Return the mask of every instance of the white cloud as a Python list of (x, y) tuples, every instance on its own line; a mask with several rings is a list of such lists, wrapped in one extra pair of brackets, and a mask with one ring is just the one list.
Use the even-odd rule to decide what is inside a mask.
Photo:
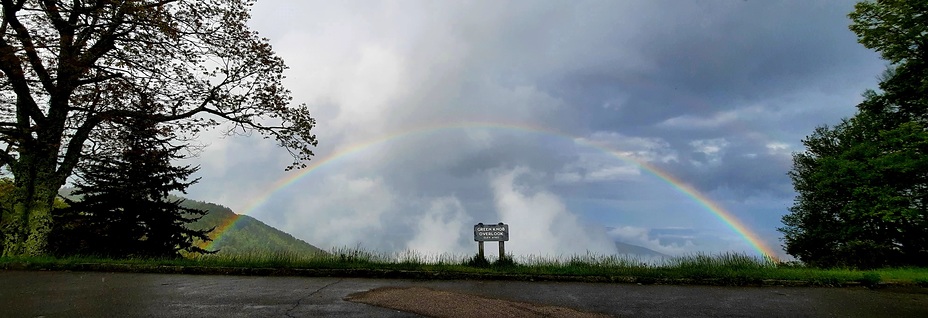
[[(730, 145), (729, 141), (724, 138), (717, 138), (713, 139), (703, 139), (691, 141), (689, 144), (693, 149), (693, 151), (704, 154), (707, 158), (706, 162), (710, 164), (717, 165), (721, 163), (722, 156), (724, 155), (724, 150)], [(702, 164), (699, 162), (693, 162), (698, 165)]]
[[(268, 186), (274, 182), (275, 178), (284, 175), (283, 170), (292, 160), (286, 153), (282, 153), (275, 143), (271, 140), (265, 140), (236, 135), (225, 136), (222, 129), (215, 129), (201, 133), (195, 142), (205, 146), (201, 152), (194, 158), (177, 163), (185, 165), (197, 165), (201, 169), (192, 177), (202, 177), (201, 181), (190, 188), (191, 192), (198, 195), (194, 199), (214, 202), (234, 208), (240, 208), (244, 206), (255, 196), (265, 192)], [(235, 186), (222, 185), (216, 187), (216, 180), (242, 178), (244, 174), (247, 181), (234, 182)], [(261, 174), (247, 175), (251, 170), (263, 170)], [(235, 211), (241, 213), (246, 211)]]
[(610, 229), (608, 234), (616, 239), (625, 243), (641, 246), (667, 255), (674, 256), (682, 255), (693, 251), (694, 243), (688, 238), (684, 244), (677, 244), (673, 243), (664, 245), (660, 242), (659, 238), (649, 236), (650, 229), (641, 227), (627, 226), (621, 226)]
[(515, 185), (517, 177), (531, 172), (526, 167), (519, 167), (498, 173), (490, 178), (495, 200), (495, 204), (500, 220), (510, 226), (510, 241), (507, 245), (507, 251), (517, 255), (529, 255), (554, 257), (567, 256), (591, 252), (599, 254), (615, 254), (615, 245), (605, 234), (605, 228), (585, 224), (583, 220), (574, 213), (569, 211), (558, 196), (548, 191), (539, 191), (532, 193), (527, 193)]
[(554, 182), (565, 184), (600, 182), (608, 181), (627, 180), (634, 179), (641, 175), (641, 171), (640, 167), (632, 163), (617, 158), (613, 155), (597, 151), (598, 152), (586, 152), (578, 153), (575, 161), (565, 164), (562, 169), (554, 174)]
[(658, 127), (667, 128), (699, 129), (718, 128), (732, 123), (739, 120), (737, 112), (733, 111), (726, 111), (717, 113), (710, 117), (701, 117), (690, 115), (683, 115), (667, 119), (657, 125)]
[[(340, 48), (322, 47), (320, 43), (300, 40), (298, 36), (290, 40), (303, 44), (296, 46), (288, 46), (280, 53), (287, 59), (294, 71), (288, 72), (289, 82), (299, 82), (293, 89), (296, 100), (308, 103), (319, 121), (319, 131), (324, 140), (330, 140), (334, 137), (346, 138), (348, 142), (356, 142), (373, 137), (387, 128), (383, 119), (407, 93), (409, 86), (407, 71), (409, 67), (402, 52), (398, 52), (391, 48), (361, 41), (358, 45)], [(352, 45), (351, 41), (343, 45)]]
[(782, 142), (769, 142), (764, 146), (768, 149), (768, 153), (772, 155), (790, 155), (793, 151), (790, 145)]
[(716, 129), (731, 125), (739, 125), (759, 119), (764, 119), (769, 120), (782, 115), (759, 106), (753, 106), (743, 107), (729, 110), (717, 112), (707, 117), (690, 115), (685, 115), (669, 118), (656, 125), (662, 128), (687, 129)]
[(576, 172), (559, 172), (554, 175), (555, 182), (562, 183), (577, 183), (583, 181), (584, 177), (580, 174)]
[(443, 197), (433, 199), (428, 209), (423, 216), (419, 217), (419, 221), (415, 229), (415, 236), (406, 244), (406, 248), (423, 254), (432, 256), (445, 254), (460, 255), (473, 252), (473, 247), (463, 244), (472, 239), (468, 230), (472, 225), (472, 220), (469, 216), (459, 200), (455, 197)]
[(640, 169), (634, 166), (625, 165), (623, 166), (615, 166), (607, 167), (597, 170), (592, 171), (587, 174), (587, 180), (594, 181), (605, 181), (616, 180), (630, 176), (637, 176), (641, 174)]
[(637, 137), (627, 136), (621, 133), (612, 131), (600, 131), (590, 134), (588, 137), (575, 139), (578, 144), (590, 144), (605, 148), (619, 155), (636, 160), (651, 162), (668, 162), (677, 160), (678, 157), (676, 153), (670, 146), (668, 142), (660, 138), (648, 137)]
[(394, 195), (380, 178), (351, 178), (344, 175), (334, 175), (325, 179), (318, 192), (302, 194), (285, 214), (284, 230), (323, 248), (361, 245), (370, 247), (378, 244), (377, 240), (395, 229), (388, 229), (386, 217), (395, 210), (397, 201)]
[(696, 152), (699, 152), (708, 155), (717, 155), (725, 148), (730, 144), (725, 138), (717, 138), (715, 139), (707, 139), (697, 140), (690, 142), (690, 146), (692, 146)]

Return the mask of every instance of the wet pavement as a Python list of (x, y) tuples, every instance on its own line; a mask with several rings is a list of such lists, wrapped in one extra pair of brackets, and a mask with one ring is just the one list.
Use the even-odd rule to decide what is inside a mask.
[(741, 287), (633, 285), (627, 284), (478, 281), (428, 281), (346, 278), (272, 277), (84, 272), (0, 271), (0, 317), (413, 317), (417, 315), (344, 300), (348, 295), (381, 287), (419, 287), (497, 299), (565, 307), (587, 312), (602, 313), (613, 316), (660, 317), (928, 317), (928, 288), (888, 288), (872, 290), (864, 288)]

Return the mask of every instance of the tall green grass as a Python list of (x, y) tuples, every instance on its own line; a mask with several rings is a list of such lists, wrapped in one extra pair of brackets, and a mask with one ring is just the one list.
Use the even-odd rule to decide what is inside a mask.
[(443, 273), (452, 278), (456, 275), (488, 275), (493, 276), (508, 275), (517, 279), (567, 279), (605, 281), (618, 281), (648, 283), (706, 283), (732, 285), (776, 284), (780, 282), (798, 282), (803, 285), (845, 285), (849, 283), (872, 285), (883, 283), (915, 284), (928, 287), (928, 268), (885, 269), (862, 271), (851, 269), (821, 269), (808, 267), (795, 263), (784, 263), (768, 257), (759, 257), (735, 253), (697, 254), (665, 258), (642, 258), (625, 255), (601, 255), (592, 253), (564, 256), (521, 256), (475, 262), (476, 258), (472, 255), (443, 254), (433, 255), (410, 250), (397, 252), (379, 252), (358, 248), (341, 247), (322, 253), (309, 254), (257, 252), (248, 253), (199, 255), (178, 259), (109, 259), (90, 257), (53, 258), (49, 257), (15, 258), (0, 258), (0, 268), (41, 268), (60, 269), (79, 268), (81, 264), (112, 264), (120, 266), (175, 266), (205, 268), (356, 270), (379, 271), (386, 270)]
[(782, 262), (772, 257), (760, 257), (736, 253), (706, 254), (695, 254), (665, 258), (644, 258), (627, 255), (603, 255), (591, 253), (576, 255), (540, 256), (536, 255), (509, 257), (513, 261), (503, 264), (497, 259), (490, 258), (485, 266), (474, 266), (475, 256), (449, 254), (431, 255), (415, 251), (387, 252), (376, 252), (359, 248), (340, 247), (323, 254), (303, 255), (263, 253), (244, 255), (205, 255), (194, 258), (199, 263), (229, 266), (343, 269), (384, 269), (525, 275), (542, 277), (551, 275), (570, 276), (625, 277), (633, 281), (654, 282), (695, 281), (714, 282), (737, 285), (774, 283), (778, 281), (804, 282), (809, 285), (841, 285), (855, 282), (870, 285), (884, 282), (928, 285), (928, 268), (887, 269), (863, 271), (852, 269), (823, 269), (807, 267), (795, 262)]

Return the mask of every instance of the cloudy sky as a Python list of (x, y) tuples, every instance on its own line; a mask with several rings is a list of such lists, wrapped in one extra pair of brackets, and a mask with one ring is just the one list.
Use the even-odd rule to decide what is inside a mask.
[(203, 136), (210, 144), (198, 159), (202, 181), (191, 189), (190, 198), (224, 204), (323, 248), (348, 245), (387, 251), (414, 249), (428, 253), (471, 253), (476, 248), (470, 231), (476, 222), (507, 222), (512, 229), (507, 249), (516, 254), (564, 255), (583, 252), (611, 253), (614, 240), (639, 245), (670, 255), (732, 251), (758, 253), (748, 240), (692, 195), (696, 193), (729, 213), (769, 246), (782, 254), (777, 229), (794, 196), (787, 174), (793, 152), (802, 150), (800, 141), (817, 125), (832, 124), (853, 113), (863, 90), (874, 87), (886, 62), (860, 45), (847, 27), (854, 1), (807, 0), (783, 1), (326, 1), (259, 0), (250, 25), (268, 39), (290, 67), (286, 82), (296, 102), (308, 104), (318, 122), (316, 159), (284, 188), (277, 185), (294, 173), (282, 171), (291, 159), (271, 142), (260, 138)]

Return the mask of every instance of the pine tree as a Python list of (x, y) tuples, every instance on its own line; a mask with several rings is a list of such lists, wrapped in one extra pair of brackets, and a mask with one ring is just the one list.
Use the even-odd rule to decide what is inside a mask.
[(179, 257), (181, 252), (209, 253), (194, 244), (196, 240), (209, 241), (207, 234), (213, 229), (199, 230), (189, 229), (186, 225), (201, 218), (207, 212), (180, 206), (182, 199), (172, 199), (169, 193), (176, 192), (185, 193), (185, 189), (199, 180), (186, 181), (199, 167), (173, 166), (170, 160), (178, 158), (177, 152), (184, 147), (170, 144), (176, 140), (171, 133), (158, 125), (155, 121), (144, 118), (131, 118), (115, 123), (114, 127), (117, 132), (113, 144), (118, 150), (114, 156), (98, 157), (77, 169), (79, 178), (74, 195), (83, 196), (81, 200), (68, 202), (70, 206), (59, 213), (51, 239), (56, 254), (76, 254), (115, 257)]

